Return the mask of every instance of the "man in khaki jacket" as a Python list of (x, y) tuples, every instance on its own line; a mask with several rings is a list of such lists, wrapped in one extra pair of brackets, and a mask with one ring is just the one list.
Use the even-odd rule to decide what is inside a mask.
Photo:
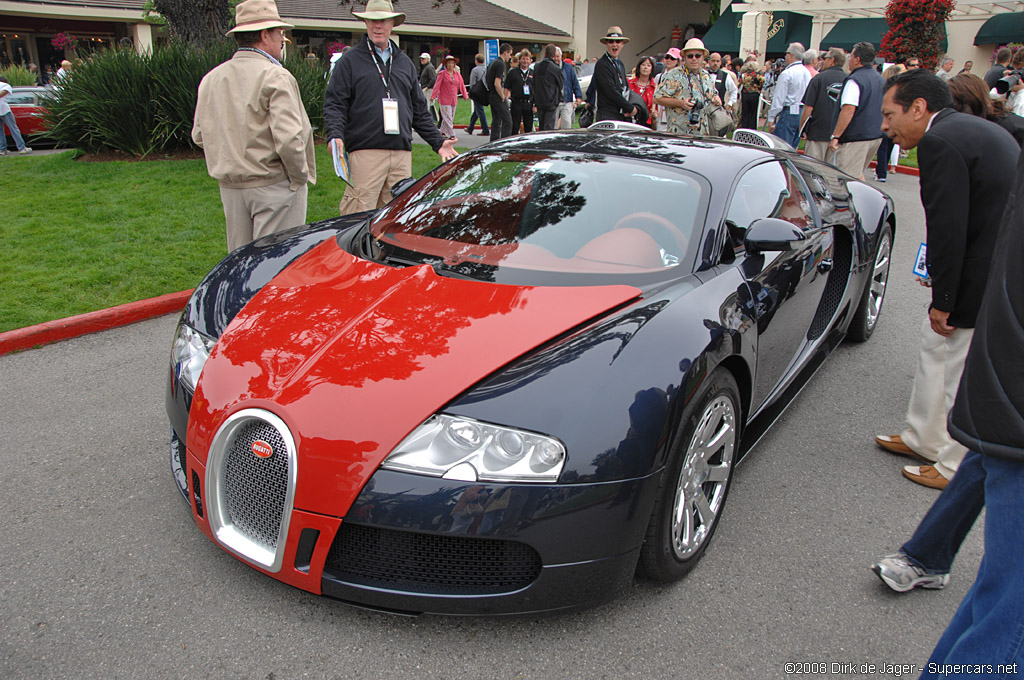
[(236, 7), (236, 27), (227, 33), (234, 36), (239, 47), (231, 59), (210, 71), (200, 82), (192, 138), (204, 151), (209, 174), (218, 181), (227, 224), (226, 231), (229, 251), (262, 236), (306, 223), (307, 182), (316, 183), (314, 150), (311, 126), (301, 100), (296, 80), (280, 63), (285, 38), (282, 30), (293, 26), (282, 22), (274, 0), (247, 0)]

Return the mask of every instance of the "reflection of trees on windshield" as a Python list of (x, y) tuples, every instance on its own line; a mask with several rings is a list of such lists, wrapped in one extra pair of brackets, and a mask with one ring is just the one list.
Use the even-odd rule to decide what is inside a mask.
[(534, 181), (530, 198), (523, 210), (518, 238), (523, 239), (546, 226), (554, 225), (579, 213), (586, 204), (588, 199), (578, 193), (580, 186), (580, 181), (567, 181), (565, 175), (560, 173), (543, 173), (537, 175)]

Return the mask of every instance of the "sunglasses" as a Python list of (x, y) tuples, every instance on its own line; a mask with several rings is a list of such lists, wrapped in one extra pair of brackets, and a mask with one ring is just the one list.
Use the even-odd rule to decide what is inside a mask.
[(620, 40), (606, 40), (606, 44), (623, 44), (624, 41)]
[(693, 53), (691, 54), (687, 54), (686, 53), (685, 58), (690, 59), (696, 59), (701, 58), (704, 56), (702, 54), (698, 53)]

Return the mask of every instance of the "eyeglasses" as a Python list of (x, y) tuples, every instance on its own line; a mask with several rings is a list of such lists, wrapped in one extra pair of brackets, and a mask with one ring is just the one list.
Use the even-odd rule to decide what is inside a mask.
[(686, 59), (696, 59), (701, 58), (704, 56), (702, 54), (698, 53), (693, 53), (684, 55)]

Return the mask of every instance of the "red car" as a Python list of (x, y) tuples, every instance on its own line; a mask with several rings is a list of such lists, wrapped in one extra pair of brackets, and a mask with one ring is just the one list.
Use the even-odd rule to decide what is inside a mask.
[[(42, 103), (43, 97), (50, 92), (49, 88), (33, 86), (15, 86), (12, 93), (8, 95), (6, 99), (11, 108), (20, 132), (25, 141), (29, 143), (32, 136), (46, 131), (47, 127), (43, 116), (46, 110)], [(14, 148), (10, 130), (4, 125), (4, 132), (8, 139), (8, 148)]]

